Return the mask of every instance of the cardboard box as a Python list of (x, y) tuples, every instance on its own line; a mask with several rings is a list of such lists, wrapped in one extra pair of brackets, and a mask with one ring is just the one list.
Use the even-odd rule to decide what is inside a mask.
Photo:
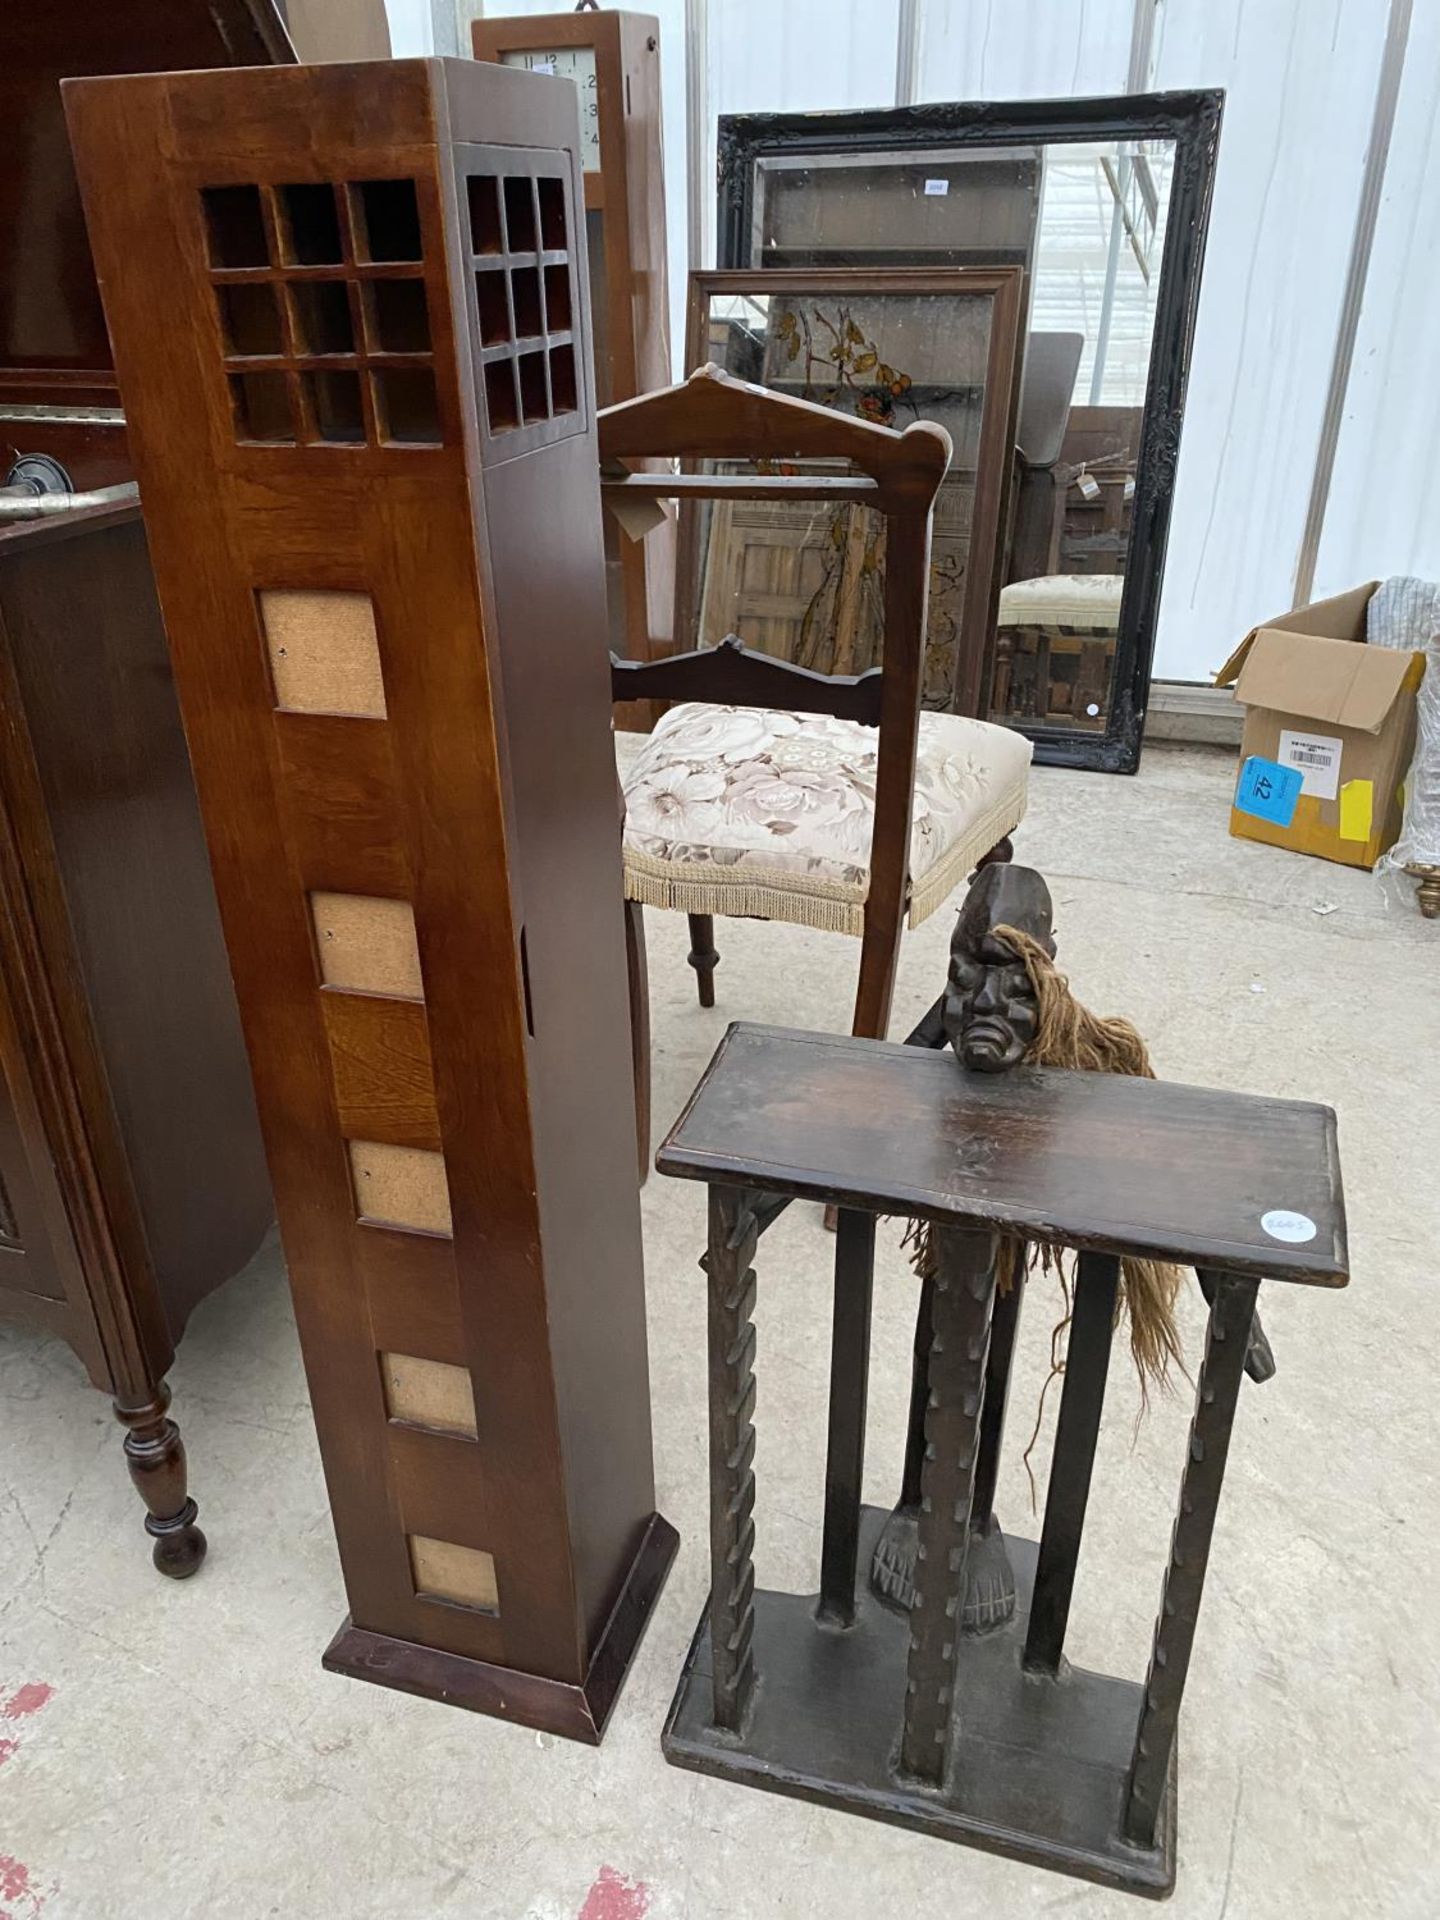
[(1397, 837), (1401, 826), (1401, 790), (1415, 747), (1415, 694), (1425, 669), (1425, 654), (1365, 646), (1366, 611), (1378, 581), (1277, 617), (1253, 629), (1216, 677), (1246, 708), (1239, 777), (1230, 833), (1368, 870)]

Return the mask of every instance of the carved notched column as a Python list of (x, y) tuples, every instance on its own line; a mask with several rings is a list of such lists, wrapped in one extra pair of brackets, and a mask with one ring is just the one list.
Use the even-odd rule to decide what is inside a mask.
[(752, 1321), (757, 1281), (751, 1263), (757, 1243), (756, 1223), (738, 1190), (715, 1186), (710, 1189), (708, 1328), (712, 1582), (710, 1606), (715, 1724), (733, 1732), (740, 1729), (753, 1686), (755, 1442), (754, 1428), (756, 1335)]
[(912, 1608), (900, 1769), (902, 1775), (937, 1786), (943, 1783), (951, 1729), (959, 1609), (963, 1591), (999, 1244), (995, 1236), (938, 1228), (932, 1230), (934, 1265), (933, 1310), (915, 1594)]
[(1205, 1354), (1199, 1378), (1185, 1469), (1137, 1733), (1123, 1825), (1126, 1838), (1137, 1845), (1154, 1846), (1199, 1610), (1239, 1389), (1246, 1362), (1258, 1281), (1219, 1275)]

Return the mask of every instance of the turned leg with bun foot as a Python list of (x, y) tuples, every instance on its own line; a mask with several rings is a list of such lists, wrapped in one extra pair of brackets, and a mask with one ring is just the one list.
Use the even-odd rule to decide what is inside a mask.
[(691, 942), (688, 964), (696, 971), (699, 1001), (702, 1008), (712, 1008), (715, 1003), (713, 975), (719, 956), (714, 944), (714, 929), (713, 916), (707, 914), (689, 913), (688, 918)]
[(1440, 865), (1429, 865), (1411, 862), (1404, 870), (1417, 881), (1417, 903), (1422, 916), (1432, 919), (1440, 916)]
[(128, 1406), (118, 1397), (115, 1403), (116, 1417), (127, 1430), (123, 1446), (131, 1478), (146, 1507), (145, 1529), (154, 1541), (152, 1557), (156, 1569), (171, 1579), (185, 1579), (197, 1572), (205, 1557), (208, 1542), (197, 1524), (197, 1503), (187, 1495), (186, 1453), (176, 1424), (167, 1417), (171, 1396), (167, 1383), (158, 1381), (149, 1400)]

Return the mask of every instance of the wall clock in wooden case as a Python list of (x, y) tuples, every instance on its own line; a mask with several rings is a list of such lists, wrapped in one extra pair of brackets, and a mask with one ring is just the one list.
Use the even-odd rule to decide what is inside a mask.
[[(579, 95), (585, 229), (593, 302), (596, 389), (601, 407), (665, 386), (673, 379), (670, 351), (661, 113), (659, 27), (655, 17), (625, 11), (589, 11), (484, 19), (472, 23), (476, 58), (572, 80)], [(607, 514), (606, 544), (612, 648), (622, 657), (646, 659), (669, 650), (673, 621), (674, 518), (667, 507), (665, 520), (640, 541), (630, 539)], [(645, 707), (619, 709), (620, 724), (648, 724)]]

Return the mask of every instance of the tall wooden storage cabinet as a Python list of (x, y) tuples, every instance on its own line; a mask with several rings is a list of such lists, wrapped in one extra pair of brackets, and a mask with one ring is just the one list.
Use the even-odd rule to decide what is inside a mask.
[(352, 1614), (325, 1657), (332, 1668), (596, 1740), (676, 1544), (655, 1510), (595, 437), (576, 96), (556, 81), (473, 62), (417, 62), (74, 82), (67, 109), (259, 1102)]

